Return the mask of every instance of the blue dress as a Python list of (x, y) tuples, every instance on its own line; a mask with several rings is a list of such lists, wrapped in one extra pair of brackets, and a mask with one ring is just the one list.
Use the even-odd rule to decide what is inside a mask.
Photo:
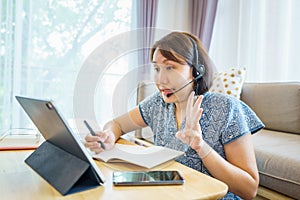
[[(201, 106), (203, 108), (203, 112), (199, 122), (202, 130), (203, 138), (213, 149), (225, 159), (224, 145), (233, 141), (247, 133), (251, 132), (253, 134), (263, 128), (264, 126), (260, 119), (256, 115), (245, 103), (231, 96), (207, 92), (204, 96)], [(139, 110), (146, 124), (152, 129), (154, 136), (154, 141), (155, 145), (163, 146), (181, 151), (187, 149), (186, 154), (178, 158), (177, 161), (196, 170), (211, 176), (209, 172), (203, 164), (202, 161), (196, 152), (174, 136), (178, 132), (175, 111), (175, 103), (165, 103), (160, 93), (157, 92), (147, 98), (139, 104)], [(238, 196), (230, 192), (222, 199), (241, 199)], [(180, 130), (182, 130), (185, 126), (185, 118), (181, 125)]]

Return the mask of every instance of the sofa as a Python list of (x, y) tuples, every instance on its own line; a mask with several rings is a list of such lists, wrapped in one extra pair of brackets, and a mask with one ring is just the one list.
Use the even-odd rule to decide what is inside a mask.
[(265, 125), (264, 129), (253, 135), (253, 142), (256, 156), (260, 179), (260, 186), (258, 191), (258, 195), (270, 199), (286, 199), (290, 198), (295, 199), (300, 199), (300, 82), (278, 82), (276, 83), (244, 83), (241, 95), (241, 100), (243, 101), (256, 112), (257, 116), (262, 120)]
[[(275, 83), (244, 83), (241, 92), (241, 100), (254, 110), (258, 116), (265, 124), (265, 128), (252, 136), (256, 156), (260, 179), (260, 185), (258, 191), (258, 196), (264, 198), (256, 198), (259, 199), (300, 199), (300, 82), (279, 82)], [(137, 103), (156, 91), (155, 86), (153, 82), (141, 82), (137, 89)], [(136, 137), (145, 139), (149, 142), (153, 142), (152, 131), (148, 128), (139, 130), (135, 134)]]

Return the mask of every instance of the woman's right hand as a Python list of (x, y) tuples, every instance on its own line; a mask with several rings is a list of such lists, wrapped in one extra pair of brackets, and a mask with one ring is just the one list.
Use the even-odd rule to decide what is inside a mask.
[(105, 131), (97, 132), (96, 131), (96, 136), (89, 134), (85, 137), (85, 147), (89, 148), (89, 149), (97, 154), (105, 150), (102, 148), (101, 147), (101, 143), (100, 145), (99, 141), (103, 142), (106, 151), (107, 150), (113, 148), (113, 147), (115, 143), (115, 137), (114, 133), (110, 130), (103, 130)]

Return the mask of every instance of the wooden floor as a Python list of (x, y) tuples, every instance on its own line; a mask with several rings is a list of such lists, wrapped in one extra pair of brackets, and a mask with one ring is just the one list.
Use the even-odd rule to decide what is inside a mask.
[(268, 199), (257, 195), (253, 200), (268, 200)]
[(257, 196), (253, 199), (256, 200), (269, 200), (267, 199), (274, 200), (293, 200), (293, 198), (288, 197), (282, 194), (278, 193), (274, 191), (261, 186), (260, 185), (258, 189)]

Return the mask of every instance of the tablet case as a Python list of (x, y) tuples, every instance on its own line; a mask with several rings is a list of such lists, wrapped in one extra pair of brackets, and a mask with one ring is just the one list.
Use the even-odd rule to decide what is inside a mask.
[(44, 136), (45, 140), (24, 162), (28, 165), (51, 185), (59, 192), (64, 195), (89, 189), (100, 185), (105, 181), (104, 177), (79, 139), (72, 131), (54, 105), (51, 101), (35, 99), (25, 97), (15, 96), (25, 111), (37, 127), (40, 133)]
[(95, 173), (89, 163), (80, 159), (73, 155), (54, 145), (47, 141), (45, 141), (41, 146), (30, 155), (25, 161), (32, 169), (42, 177), (51, 185), (58, 191), (63, 195), (65, 195), (89, 189), (99, 186), (99, 182), (97, 181)]

